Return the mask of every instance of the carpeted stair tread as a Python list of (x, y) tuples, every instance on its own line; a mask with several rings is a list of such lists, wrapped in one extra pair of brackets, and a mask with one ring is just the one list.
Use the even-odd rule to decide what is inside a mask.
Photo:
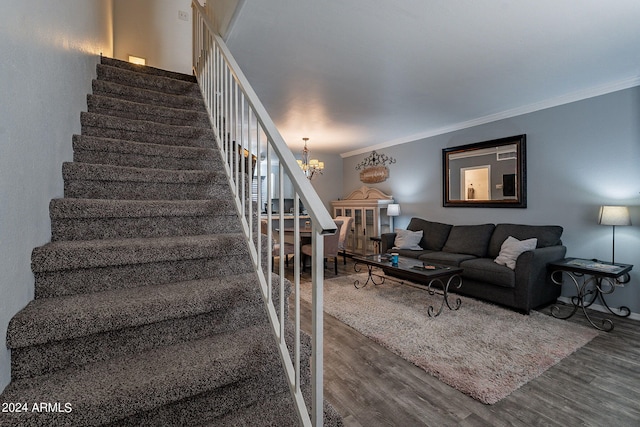
[(74, 150), (83, 150), (105, 152), (112, 152), (122, 154), (137, 154), (161, 157), (185, 159), (199, 159), (213, 161), (217, 161), (221, 160), (219, 153), (212, 148), (208, 148), (185, 146), (177, 146), (139, 142), (82, 135), (73, 135), (73, 146)]
[(168, 170), (148, 168), (141, 168), (73, 162), (65, 162), (62, 167), (64, 181), (71, 180), (107, 181), (143, 182), (166, 183), (207, 184), (217, 182), (225, 182), (226, 177), (223, 172), (219, 171), (185, 170)]
[[(268, 321), (259, 289), (251, 275), (255, 276), (255, 271), (236, 275), (247, 277), (246, 281), (231, 280), (229, 284), (215, 282), (226, 279), (218, 278), (210, 282), (217, 287), (211, 290), (207, 289), (207, 296), (215, 290), (218, 300), (202, 313), (190, 316), (171, 317), (166, 320), (118, 329), (114, 329), (73, 338), (66, 337), (62, 340), (12, 348), (11, 369), (12, 379), (26, 378), (97, 362), (122, 355), (145, 351), (150, 349), (220, 334)], [(279, 304), (279, 294), (273, 290), (274, 304)], [(290, 293), (290, 286), (284, 290), (286, 299)], [(302, 357), (308, 359), (310, 355), (303, 352)], [(306, 348), (303, 339), (302, 350)]]
[(50, 215), (51, 219), (58, 218), (120, 218), (153, 217), (172, 217), (222, 215), (238, 215), (233, 201), (226, 198), (222, 198), (199, 200), (119, 200), (97, 199), (82, 199), (64, 198), (62, 199), (53, 199), (50, 203)]
[[(284, 376), (266, 373), (249, 381), (242, 381), (186, 399), (146, 412), (142, 412), (113, 424), (114, 427), (135, 426), (195, 426), (213, 422), (236, 410), (242, 411), (263, 400), (281, 393), (285, 393), (283, 397), (290, 396), (289, 387)], [(303, 333), (301, 347), (301, 366), (310, 366), (310, 341), (306, 340), (307, 336)], [(293, 322), (287, 321), (285, 325), (285, 335), (288, 345), (293, 339)], [(301, 374), (301, 382), (303, 386), (310, 383), (310, 373), (309, 369), (302, 369)], [(273, 365), (268, 367), (275, 373), (281, 373), (281, 367)], [(269, 424), (257, 423), (261, 426)]]
[(63, 164), (64, 196), (68, 198), (101, 199), (124, 200), (187, 200), (204, 199), (220, 197), (233, 197), (224, 171), (216, 170), (197, 170), (140, 168), (125, 166), (73, 162)]
[(188, 109), (202, 112), (206, 112), (206, 108), (202, 99), (189, 96), (183, 96), (168, 94), (160, 92), (128, 86), (114, 82), (93, 79), (92, 84), (92, 90), (94, 95), (102, 95), (131, 101), (181, 109)]
[(32, 250), (32, 269), (33, 273), (62, 270), (78, 269), (158, 262), (168, 262), (180, 260), (219, 257), (234, 255), (249, 255), (247, 244), (243, 234), (237, 233), (222, 233), (224, 234), (168, 237), (154, 238), (61, 241), (48, 243)]
[(33, 300), (10, 321), (7, 336), (7, 344), (9, 348), (17, 348), (91, 335), (108, 331), (150, 324), (180, 317), (189, 317), (213, 311), (223, 312), (233, 299), (254, 305), (259, 303), (255, 290), (259, 285), (256, 274), (250, 273), (231, 277), (214, 278), (152, 286), (148, 286), (64, 297)]
[(203, 424), (199, 424), (199, 427), (221, 427), (252, 426), (265, 426), (292, 427), (299, 426), (300, 422), (296, 412), (290, 392), (285, 392), (267, 396), (250, 406), (238, 410), (224, 416)]
[[(289, 392), (284, 392), (267, 396), (251, 405), (210, 421), (206, 423), (198, 424), (199, 427), (223, 427), (227, 426), (231, 427), (242, 426), (276, 426), (280, 427), (289, 426), (293, 427), (301, 425), (294, 408), (292, 399)], [(330, 405), (325, 402), (324, 407), (324, 419), (323, 426), (332, 427), (337, 427), (343, 425), (342, 419), (335, 409)]]
[(101, 64), (97, 64), (97, 76), (98, 80), (114, 81), (124, 85), (156, 91), (168, 94), (195, 97), (201, 97), (200, 87), (194, 82), (189, 82), (168, 77), (127, 70), (123, 68)]
[(142, 411), (150, 411), (157, 407), (204, 393), (245, 379), (262, 375), (274, 375), (270, 369), (278, 360), (273, 337), (266, 323), (220, 336), (211, 337), (152, 350), (135, 355), (124, 356), (74, 369), (63, 370), (52, 374), (13, 382), (6, 388), (2, 396), (4, 402), (71, 402), (73, 410), (69, 413), (24, 413), (0, 419), (0, 425), (15, 425), (16, 421), (24, 425), (41, 426), (60, 425), (98, 425), (118, 420)]
[(156, 285), (166, 283), (196, 280), (203, 278), (217, 277), (247, 273), (255, 270), (253, 263), (247, 258), (248, 253), (226, 254), (222, 256), (217, 252), (206, 257), (193, 259), (185, 258), (172, 261), (161, 260), (140, 264), (133, 263), (94, 268), (93, 267), (61, 270), (48, 270), (40, 272), (34, 272), (36, 298), (46, 298), (127, 288)]
[(50, 207), (52, 241), (67, 240), (78, 240), (176, 236), (242, 232), (241, 224), (237, 217), (237, 211), (233, 202), (229, 197), (212, 199), (175, 201), (177, 200), (129, 200), (107, 199), (79, 199), (69, 198), (51, 200)]
[(119, 166), (125, 166), (145, 168), (172, 169), (199, 169), (203, 170), (222, 169), (222, 160), (219, 153), (211, 148), (207, 148), (184, 146), (163, 145), (81, 135), (73, 135), (74, 161), (81, 163), (108, 164)]
[(151, 143), (171, 145), (179, 145), (209, 148), (213, 148), (215, 141), (214, 132), (210, 129), (186, 126), (177, 126), (141, 120), (135, 120), (94, 113), (82, 112), (81, 117), (82, 134), (84, 135)]
[[(250, 406), (268, 396), (284, 392), (288, 392), (289, 388), (284, 377), (274, 382), (275, 374), (270, 376), (268, 374), (249, 380), (239, 381), (224, 387), (220, 388), (186, 399), (145, 412), (142, 412), (112, 424), (107, 424), (106, 427), (134, 427), (197, 426), (207, 422), (212, 422), (235, 410)], [(266, 424), (257, 424), (261, 426)]]
[(193, 83), (197, 83), (197, 80), (195, 76), (191, 74), (186, 74), (172, 71), (164, 70), (146, 65), (141, 65), (130, 63), (130, 62), (102, 56), (100, 62), (104, 65), (120, 68), (131, 71), (152, 75), (160, 76), (184, 81)]
[(210, 129), (211, 125), (207, 113), (186, 109), (178, 109), (144, 103), (140, 103), (99, 95), (88, 95), (87, 100), (88, 112), (117, 117), (154, 122), (178, 126), (190, 126)]
[(52, 233), (51, 241), (72, 240), (105, 239), (140, 238), (154, 238), (176, 236), (188, 236), (210, 234), (242, 232), (242, 226), (236, 215), (200, 215), (198, 216), (162, 216), (140, 217), (78, 218), (60, 218), (52, 219), (51, 227)]

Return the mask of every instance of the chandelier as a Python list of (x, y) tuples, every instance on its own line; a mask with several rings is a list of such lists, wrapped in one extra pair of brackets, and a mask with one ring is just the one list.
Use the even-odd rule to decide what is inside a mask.
[(324, 167), (324, 162), (322, 162), (317, 159), (309, 159), (309, 151), (307, 146), (307, 142), (310, 138), (303, 138), (304, 144), (304, 148), (302, 152), (302, 160), (297, 160), (297, 162), (307, 178), (311, 180), (315, 174), (322, 174)]

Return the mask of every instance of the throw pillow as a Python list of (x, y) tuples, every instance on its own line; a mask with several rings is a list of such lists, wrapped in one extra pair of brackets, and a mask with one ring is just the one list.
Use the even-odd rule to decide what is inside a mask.
[(478, 225), (457, 225), (453, 226), (450, 232), (442, 251), (451, 253), (472, 255), (478, 257), (485, 257), (487, 252), (487, 246), (495, 227), (495, 224), (480, 224)]
[(446, 242), (452, 227), (452, 225), (435, 222), (413, 217), (406, 228), (407, 230), (416, 231), (423, 230), (423, 238), (419, 244), (424, 250), (441, 251)]
[(524, 240), (532, 238), (537, 238), (537, 247), (541, 248), (558, 245), (562, 244), (561, 238), (563, 231), (563, 227), (550, 225), (533, 225), (511, 224), (504, 223), (502, 224), (497, 224), (491, 238), (488, 249), (488, 256), (494, 258), (498, 256), (502, 243), (510, 236), (520, 240)]
[(402, 229), (396, 229), (396, 235), (393, 248), (394, 249), (422, 250), (422, 247), (419, 246), (419, 243), (422, 238), (423, 234), (423, 230), (417, 231), (413, 231)]
[(504, 265), (513, 270), (515, 269), (517, 257), (524, 252), (535, 249), (537, 244), (537, 238), (533, 238), (521, 241), (511, 236), (509, 236), (503, 243), (498, 257), (494, 260), (497, 264)]

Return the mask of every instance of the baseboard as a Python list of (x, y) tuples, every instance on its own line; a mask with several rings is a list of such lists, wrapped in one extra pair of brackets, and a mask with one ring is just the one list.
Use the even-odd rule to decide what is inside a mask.
[[(605, 306), (597, 304), (592, 304), (589, 308), (600, 312), (609, 313), (609, 311)], [(559, 299), (557, 300), (570, 305), (572, 304), (571, 299), (570, 297), (564, 297), (562, 296), (558, 298)], [(640, 313), (634, 313), (632, 312), (628, 318), (631, 319), (636, 320), (640, 320)], [(612, 307), (612, 312), (616, 313), (620, 312), (617, 309)]]

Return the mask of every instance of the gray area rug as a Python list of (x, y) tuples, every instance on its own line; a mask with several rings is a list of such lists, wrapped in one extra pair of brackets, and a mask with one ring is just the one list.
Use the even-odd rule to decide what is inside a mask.
[[(595, 330), (554, 318), (534, 311), (529, 315), (524, 315), (487, 303), (461, 296), (462, 306), (458, 311), (451, 311), (445, 307), (441, 315), (435, 318), (427, 316), (427, 307), (433, 305), (437, 312), (442, 296), (430, 296), (426, 290), (416, 288), (387, 279), (384, 284), (375, 286), (370, 283), (365, 288), (355, 289), (352, 283), (358, 278), (362, 284), (367, 280), (365, 273), (324, 280), (324, 311), (403, 358), (411, 362), (452, 387), (486, 404), (496, 403), (587, 343), (599, 333)], [(311, 283), (301, 283), (301, 299), (311, 301)]]

